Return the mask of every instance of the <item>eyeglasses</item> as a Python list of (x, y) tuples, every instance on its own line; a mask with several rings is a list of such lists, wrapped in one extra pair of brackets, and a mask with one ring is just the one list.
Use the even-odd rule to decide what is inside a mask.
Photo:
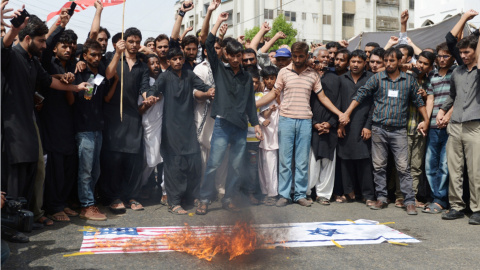
[(241, 60), (244, 62), (248, 62), (248, 61), (252, 62), (256, 59), (254, 58), (248, 58)]
[(437, 58), (442, 59), (440, 58), (447, 59), (451, 57), (451, 55), (437, 55)]

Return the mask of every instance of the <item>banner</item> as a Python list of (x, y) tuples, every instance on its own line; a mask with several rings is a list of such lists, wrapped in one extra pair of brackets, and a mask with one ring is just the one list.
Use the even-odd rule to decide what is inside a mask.
[[(62, 8), (58, 11), (50, 13), (47, 17), (47, 21), (60, 14), (61, 13), (61, 9), (65, 8), (70, 8), (71, 5), (74, 1), (77, 5), (75, 12), (79, 12), (86, 9), (91, 6), (94, 6), (95, 0), (77, 0), (75, 1), (71, 0), (63, 5)], [(103, 6), (106, 7), (121, 4), (123, 4), (124, 0), (102, 0)]]

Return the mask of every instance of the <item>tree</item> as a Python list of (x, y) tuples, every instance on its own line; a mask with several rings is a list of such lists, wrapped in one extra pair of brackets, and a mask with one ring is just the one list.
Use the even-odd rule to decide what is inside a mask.
[(259, 31), (261, 29), (257, 26), (256, 26), (251, 29), (249, 29), (245, 30), (245, 40), (250, 40), (250, 42)]
[(290, 47), (295, 41), (296, 43), (297, 30), (293, 27), (292, 23), (288, 23), (285, 19), (284, 14), (280, 14), (273, 22), (272, 28), (270, 31), (266, 36), (270, 37), (271, 38), (272, 37), (278, 32), (282, 31), (287, 37), (284, 39), (280, 39), (276, 42), (272, 48), (272, 49), (277, 50), (281, 45), (286, 44)]

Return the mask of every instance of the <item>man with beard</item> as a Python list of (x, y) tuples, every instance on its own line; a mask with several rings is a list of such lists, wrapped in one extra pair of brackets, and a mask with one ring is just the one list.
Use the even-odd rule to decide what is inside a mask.
[(368, 63), (366, 64), (370, 66), (370, 68), (371, 72), (375, 74), (377, 73), (385, 70), (383, 57), (385, 52), (385, 50), (384, 49), (379, 47), (380, 48), (377, 48), (373, 49), (370, 55), (370, 59)]
[[(373, 205), (375, 196), (372, 173), (372, 161), (370, 157), (371, 147), (372, 113), (373, 98), (368, 98), (352, 113), (350, 125), (345, 126), (339, 126), (337, 131), (339, 139), (338, 144), (338, 156), (340, 159), (340, 169), (344, 193), (351, 199), (355, 199), (355, 186), (358, 185), (362, 196), (367, 206)], [(357, 90), (365, 84), (373, 74), (365, 69), (367, 57), (365, 53), (360, 50), (356, 50), (351, 53), (350, 64), (350, 71), (340, 76), (340, 95), (342, 107), (341, 110), (345, 111), (353, 98), (356, 96)]]
[[(416, 215), (417, 213), (415, 206), (415, 194), (412, 188), (412, 179), (408, 162), (407, 132), (406, 129), (407, 124), (408, 102), (411, 98), (418, 108), (426, 123), (429, 119), (424, 103), (421, 97), (418, 93), (418, 85), (413, 77), (399, 70), (399, 63), (402, 58), (402, 54), (399, 49), (391, 48), (385, 51), (384, 59), (387, 70), (376, 74), (369, 79), (365, 85), (361, 87), (345, 113), (349, 118), (354, 109), (360, 105), (368, 97), (373, 96), (374, 104), (372, 135), (372, 155), (374, 170), (374, 179), (376, 187), (377, 201), (370, 209), (377, 210), (382, 209), (387, 207), (387, 191), (386, 170), (388, 153), (388, 149), (392, 150), (400, 180), (400, 188), (405, 198), (404, 202), (409, 215)], [(429, 128), (421, 123), (418, 128), (423, 135)]]
[(279, 131), (279, 193), (280, 197), (276, 204), (277, 208), (285, 206), (291, 202), (290, 193), (292, 182), (292, 162), (295, 154), (295, 190), (293, 201), (303, 206), (311, 206), (311, 204), (306, 198), (306, 193), (308, 185), (308, 164), (312, 132), (312, 123), (311, 94), (314, 93), (323, 105), (331, 112), (340, 117), (344, 124), (348, 123), (342, 112), (338, 110), (326, 95), (323, 90), (319, 74), (307, 65), (308, 59), (308, 45), (304, 42), (297, 42), (292, 45), (292, 63), (286, 67), (280, 70), (275, 85), (276, 91), (270, 92), (257, 102), (258, 107), (267, 105), (281, 92), (283, 92), (283, 99), (280, 108)]
[(368, 42), (365, 46), (364, 51), (367, 57), (366, 61), (366, 65), (365, 66), (367, 70), (370, 70), (370, 68), (368, 64), (370, 60), (370, 58), (371, 52), (375, 49), (380, 47), (380, 45), (378, 43), (374, 42)]
[(185, 56), (185, 60), (184, 67), (192, 71), (196, 65), (195, 61), (196, 61), (197, 54), (198, 50), (198, 45), (199, 43), (198, 38), (192, 35), (188, 35), (183, 39), (181, 44), (183, 52), (184, 52)]
[(76, 74), (75, 79), (76, 84), (88, 81), (91, 77), (95, 78), (92, 96), (87, 98), (84, 91), (76, 93), (72, 96), (70, 101), (74, 106), (75, 138), (77, 143), (78, 155), (78, 195), (80, 202), (81, 209), (80, 218), (92, 220), (106, 220), (107, 218), (105, 214), (101, 212), (95, 204), (94, 191), (95, 186), (100, 174), (100, 152), (102, 145), (102, 133), (104, 126), (103, 106), (105, 97), (109, 91), (109, 86), (108, 82), (105, 78), (105, 67), (101, 65), (102, 51), (101, 45), (96, 40), (88, 40), (83, 45), (83, 57), (86, 61), (87, 67), (85, 70)]
[[(37, 135), (35, 121), (33, 117), (35, 86), (48, 87), (60, 90), (73, 91), (87, 90), (85, 82), (79, 85), (68, 85), (51, 76), (43, 69), (38, 58), (46, 47), (46, 35), (49, 29), (37, 16), (33, 15), (25, 19), (24, 23), (18, 27), (13, 27), (1, 40), (2, 88), (2, 137), (3, 141), (2, 154), (2, 190), (6, 190), (9, 195), (15, 198), (20, 197), (25, 197), (30, 205), (31, 201), (35, 176), (39, 154), (39, 139)], [(20, 43), (12, 48), (13, 39), (18, 35)], [(21, 10), (17, 10), (14, 16), (19, 17)]]
[(339, 49), (340, 50), (342, 48), (340, 44), (337, 42), (330, 42), (326, 44), (326, 49), (327, 49), (329, 54), (329, 58), (328, 67), (329, 67), (331, 71), (335, 71), (335, 57)]
[(247, 48), (244, 52), (242, 62), (243, 64), (243, 68), (246, 70), (251, 67), (253, 67), (251, 68), (261, 69), (258, 65), (257, 63), (257, 59), (256, 52), (251, 48)]
[[(122, 120), (119, 115), (120, 109), (121, 82), (117, 84), (116, 89), (110, 102), (105, 104), (104, 109), (105, 128), (103, 133), (104, 139), (104, 145), (101, 156), (102, 172), (102, 178), (100, 182), (100, 191), (113, 213), (125, 213), (126, 209), (122, 200), (126, 201), (128, 206), (133, 210), (143, 210), (143, 207), (136, 199), (140, 190), (140, 174), (143, 158), (141, 150), (142, 130), (141, 117), (138, 110), (138, 97), (140, 92), (145, 92), (149, 85), (149, 72), (147, 64), (141, 61), (137, 56), (142, 36), (141, 32), (136, 28), (130, 28), (125, 31), (124, 40), (118, 42), (116, 53), (106, 71), (106, 78), (110, 79), (116, 75), (121, 76), (121, 65), (123, 65), (123, 79), (124, 83)], [(121, 60), (122, 52), (126, 55)]]
[(201, 178), (201, 165), (200, 150), (198, 142), (196, 138), (196, 129), (194, 121), (194, 104), (193, 89), (197, 89), (204, 93), (208, 91), (208, 95), (202, 95), (203, 98), (209, 97), (213, 97), (215, 93), (214, 89), (207, 85), (190, 70), (183, 68), (184, 64), (184, 53), (178, 48), (173, 48), (168, 51), (167, 56), (171, 68), (160, 75), (153, 86), (146, 93), (148, 98), (144, 103), (150, 103), (157, 102), (159, 98), (166, 100), (165, 105), (163, 121), (161, 150), (165, 163), (165, 184), (168, 196), (169, 212), (179, 215), (184, 215), (188, 213), (181, 205), (193, 205), (194, 200), (197, 195), (196, 190)]
[[(44, 150), (48, 161), (46, 165), (44, 207), (49, 217), (55, 221), (69, 221), (69, 216), (74, 216), (79, 215), (67, 207), (67, 200), (73, 187), (77, 170), (77, 160), (75, 148), (75, 134), (73, 116), (73, 108), (68, 104), (66, 95), (71, 94), (49, 88), (44, 88), (41, 92), (45, 98), (43, 107), (40, 113), (42, 137)], [(51, 43), (43, 53), (42, 58), (43, 66), (50, 75), (70, 73), (72, 78), (76, 68), (76, 58), (72, 59), (74, 38), (74, 34), (65, 31), (59, 35), (52, 34), (46, 44)]]
[(168, 36), (164, 34), (160, 34), (155, 40), (155, 50), (159, 58), (161, 71), (164, 72), (168, 69), (169, 65), (168, 65), (166, 56), (169, 48), (169, 40)]
[(342, 75), (348, 71), (349, 62), (350, 58), (350, 52), (346, 49), (340, 49), (337, 53), (335, 57), (335, 72), (338, 76)]

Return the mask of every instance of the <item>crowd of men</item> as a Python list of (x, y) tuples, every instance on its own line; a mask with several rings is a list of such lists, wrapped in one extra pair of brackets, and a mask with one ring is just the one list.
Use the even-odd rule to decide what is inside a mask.
[[(125, 213), (127, 209), (144, 210), (141, 201), (149, 198), (156, 187), (162, 192), (161, 202), (174, 214), (188, 214), (184, 206), (195, 205), (195, 214), (206, 215), (211, 202), (221, 198), (223, 207), (229, 211), (238, 211), (238, 199), (247, 200), (254, 205), (262, 204), (280, 207), (293, 203), (308, 207), (315, 201), (324, 206), (337, 202), (362, 201), (373, 210), (385, 209), (390, 201), (415, 216), (419, 207), (423, 213), (440, 213), (443, 220), (463, 218), (467, 208), (471, 209), (470, 224), (480, 224), (480, 94), (477, 64), (479, 58), (478, 31), (463, 38), (464, 25), (479, 13), (472, 10), (466, 12), (457, 24), (446, 36), (446, 41), (433, 48), (419, 49), (407, 35), (408, 10), (402, 13), (400, 37), (392, 36), (384, 49), (374, 42), (367, 43), (363, 49), (347, 50), (347, 41), (331, 42), (324, 45), (301, 42), (271, 50), (277, 40), (287, 37), (280, 31), (270, 39), (265, 36), (272, 28), (265, 22), (252, 40), (228, 37), (227, 13), (221, 13), (213, 27), (209, 25), (212, 12), (220, 6), (220, 0), (213, 0), (208, 8), (202, 29), (194, 35), (179, 35), (183, 18), (194, 6), (186, 0), (179, 10), (170, 38), (164, 34), (144, 40), (140, 29), (130, 28), (111, 37), (108, 30), (100, 26), (103, 7), (100, 0), (95, 3), (96, 12), (88, 39), (81, 45), (74, 31), (66, 28), (70, 18), (65, 8), (50, 29), (34, 14), (18, 27), (9, 25), (3, 19), (19, 16), (21, 11), (5, 9), (8, 1), (2, 2), (2, 189), (8, 197), (25, 197), (38, 227), (53, 225), (53, 221), (68, 222), (73, 216), (93, 220), (106, 220), (107, 216), (96, 206), (101, 203), (115, 214)], [(110, 37), (115, 51), (106, 52)]]

